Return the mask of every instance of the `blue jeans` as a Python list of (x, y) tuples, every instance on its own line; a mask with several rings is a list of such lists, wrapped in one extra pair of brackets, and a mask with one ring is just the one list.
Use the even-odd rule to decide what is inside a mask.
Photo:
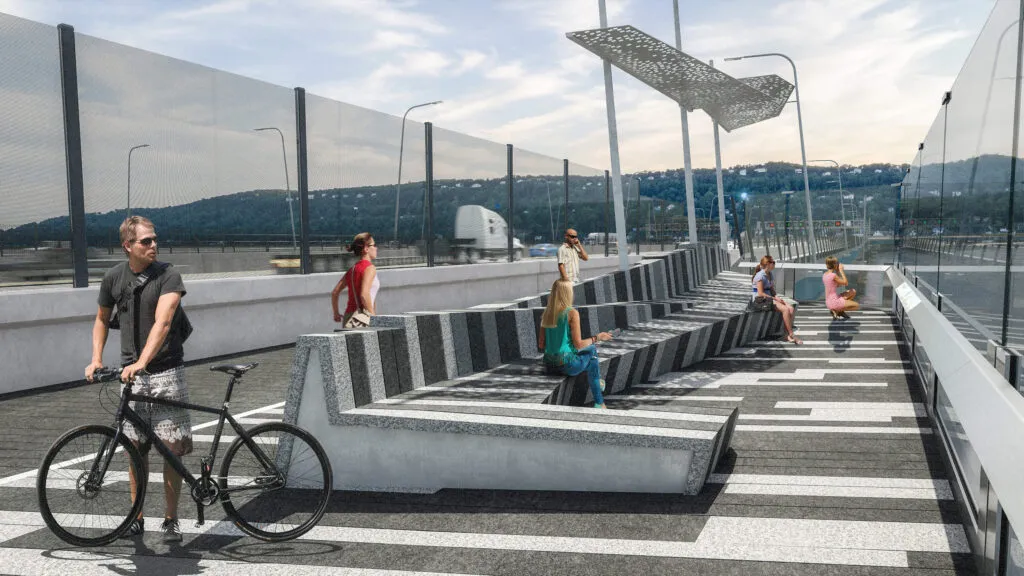
[(587, 347), (577, 351), (577, 355), (574, 360), (566, 364), (558, 366), (549, 366), (549, 368), (568, 376), (575, 376), (580, 374), (585, 371), (587, 372), (590, 388), (596, 405), (604, 404), (604, 400), (600, 387), (600, 372), (599, 363), (597, 355), (597, 349), (595, 345), (591, 345)]

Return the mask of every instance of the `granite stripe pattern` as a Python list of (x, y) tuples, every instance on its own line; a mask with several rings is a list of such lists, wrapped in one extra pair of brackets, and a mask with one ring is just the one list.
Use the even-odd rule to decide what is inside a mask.
[[(351, 408), (323, 420), (298, 423), (329, 435), (338, 426), (350, 436), (360, 435), (380, 447), (372, 457), (406, 463), (432, 446), (431, 457), (437, 462), (483, 452), (498, 454), (523, 441), (535, 464), (546, 462), (544, 474), (517, 479), (515, 471), (502, 468), (514, 459), (490, 460), (490, 467), (456, 476), (452, 472), (466, 467), (455, 464), (428, 473), (421, 462), (415, 480), (408, 473), (408, 466), (367, 468), (337, 477), (338, 486), (410, 491), (451, 487), (505, 489), (508, 481), (531, 481), (537, 488), (564, 489), (588, 467), (565, 457), (578, 446), (611, 450), (609, 458), (624, 465), (651, 465), (652, 459), (669, 463), (642, 480), (604, 470), (604, 490), (636, 490), (641, 484), (652, 490), (696, 494), (722, 454), (726, 452), (737, 418), (733, 406), (700, 407), (698, 411), (726, 410), (725, 417), (708, 429), (693, 425), (693, 418), (682, 420), (687, 433), (665, 431), (663, 426), (649, 418), (615, 422), (616, 435), (600, 433), (607, 415), (589, 410), (570, 416), (559, 411), (557, 417), (539, 418), (537, 413), (505, 407), (499, 411), (475, 404), (493, 402), (571, 407), (593, 406), (593, 398), (585, 374), (569, 377), (544, 373), (535, 344), (541, 310), (533, 296), (502, 306), (477, 307), (470, 311), (423, 312), (374, 318), (375, 330), (366, 331), (384, 342), (413, 342), (399, 333), (412, 330), (419, 349), (418, 364), (402, 372), (422, 374), (423, 385), (412, 389), (387, 384), (393, 373), (354, 342), (347, 345), (349, 363), (356, 362), (354, 373), (380, 374), (381, 387), (371, 388), (332, 372), (319, 379), (325, 389), (313, 392), (327, 400), (331, 385), (352, 386)], [(734, 340), (743, 344), (770, 337), (771, 322), (749, 322), (746, 307), (748, 292), (742, 280), (688, 277), (682, 266), (674, 267), (672, 280), (667, 260), (707, 261), (714, 248), (690, 247), (643, 261), (626, 271), (590, 280), (575, 287), (582, 330), (588, 334), (620, 328), (620, 337), (599, 347), (600, 367), (609, 394), (621, 393), (670, 371), (679, 370), (725, 350)], [(337, 447), (331, 458), (349, 465), (371, 455), (348, 444)], [(444, 404), (416, 404), (410, 409), (390, 401), (473, 402), (459, 408)], [(695, 286), (682, 298), (668, 298), (673, 285)], [(602, 303), (613, 284), (627, 300)], [(359, 338), (357, 330), (327, 337), (339, 339)], [(294, 374), (308, 376), (309, 367), (296, 366)], [(690, 413), (693, 407), (673, 407), (674, 412)], [(300, 346), (314, 345), (312, 340), (301, 340)], [(654, 450), (672, 455), (656, 458)], [(683, 434), (677, 442), (663, 439)], [(299, 363), (310, 356), (296, 354)], [(298, 412), (285, 410), (286, 419)]]

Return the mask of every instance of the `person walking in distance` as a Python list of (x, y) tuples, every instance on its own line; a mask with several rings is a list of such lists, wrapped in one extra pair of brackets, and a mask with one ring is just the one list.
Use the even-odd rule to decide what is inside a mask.
[(558, 248), (558, 267), (561, 279), (570, 281), (573, 285), (580, 283), (579, 272), (579, 260), (588, 261), (589, 257), (578, 237), (576, 230), (569, 228), (565, 234), (565, 242)]
[[(92, 334), (92, 360), (85, 370), (85, 379), (91, 382), (95, 371), (103, 367), (102, 356), (110, 327), (120, 329), (122, 382), (134, 381), (131, 393), (189, 403), (183, 360), (183, 343), (188, 334), (183, 325), (187, 323), (179, 303), (186, 293), (181, 275), (168, 264), (157, 262), (157, 238), (153, 222), (141, 216), (131, 216), (120, 225), (120, 241), (128, 261), (116, 265), (106, 272), (100, 287), (97, 312)], [(190, 416), (186, 409), (144, 403), (140, 406), (131, 405), (150, 425), (158, 438), (176, 455), (183, 456), (193, 451)], [(161, 529), (165, 542), (182, 541), (177, 512), (183, 478), (165, 461), (163, 472), (165, 499), (165, 514)], [(144, 436), (129, 422), (124, 423), (124, 434), (147, 456), (153, 439)], [(145, 530), (142, 511), (126, 531), (125, 537), (141, 536)], [(132, 498), (136, 497), (138, 480), (130, 469), (129, 479)], [(116, 306), (116, 315), (112, 326), (112, 314)]]
[[(361, 259), (342, 276), (330, 295), (335, 322), (343, 322), (344, 328), (356, 328), (368, 326), (371, 318), (375, 313), (375, 300), (380, 287), (380, 282), (372, 261), (376, 258), (377, 252), (375, 240), (370, 233), (366, 232), (356, 235), (347, 250)], [(339, 296), (346, 288), (349, 292), (347, 306), (343, 316), (339, 311)]]

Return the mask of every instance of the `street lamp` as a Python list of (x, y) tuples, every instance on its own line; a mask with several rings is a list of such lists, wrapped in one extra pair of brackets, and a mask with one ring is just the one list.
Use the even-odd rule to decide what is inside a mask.
[(283, 162), (286, 181), (287, 204), (288, 204), (293, 243), (293, 249), (297, 248), (295, 225), (293, 210), (293, 200), (291, 194), (285, 143), (283, 134), (279, 128), (275, 127), (263, 127), (259, 128), (255, 128), (254, 131), (276, 131), (280, 137)]
[(149, 144), (142, 144), (131, 147), (128, 153), (127, 170), (127, 214), (130, 218), (131, 213), (130, 206), (131, 180), (131, 160), (132, 152), (137, 149), (149, 147)]
[(813, 218), (811, 204), (805, 147), (799, 91), (799, 87), (796, 66), (792, 59), (785, 55), (780, 53), (767, 53), (763, 54), (757, 54), (725, 58), (726, 61), (733, 61), (745, 59), (775, 56), (781, 57), (787, 60), (792, 66), (794, 77), (794, 84), (798, 117), (798, 124), (800, 137), (804, 183), (805, 185), (805, 198), (807, 206), (808, 218), (808, 236), (811, 253), (816, 254), (817, 252), (813, 229)]
[[(824, 159), (818, 160), (811, 160), (807, 162), (828, 162), (833, 164), (837, 168), (841, 208), (841, 218), (843, 222), (844, 240), (847, 247), (849, 247), (848, 231), (846, 226), (845, 215), (845, 200), (841, 175), (841, 168), (838, 162), (834, 160)], [(855, 206), (851, 207), (855, 210)]]
[(439, 100), (410, 106), (403, 115), (402, 120), (400, 144), (400, 152), (398, 166), (398, 180), (396, 188), (396, 195), (393, 238), (398, 241), (398, 225), (400, 198), (401, 177), (402, 167), (402, 161), (404, 149), (404, 134), (406, 118), (410, 111), (417, 108), (440, 104), (444, 101)]

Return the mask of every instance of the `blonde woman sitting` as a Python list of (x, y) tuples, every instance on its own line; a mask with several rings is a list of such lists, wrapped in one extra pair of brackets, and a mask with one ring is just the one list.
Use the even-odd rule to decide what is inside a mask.
[(857, 294), (855, 289), (849, 289), (843, 292), (838, 291), (839, 286), (847, 287), (849, 283), (842, 265), (835, 256), (829, 256), (825, 262), (828, 271), (823, 274), (823, 282), (826, 293), (826, 304), (831, 312), (834, 319), (849, 318), (846, 311), (855, 311), (859, 309), (859, 303), (853, 300)]
[(544, 354), (543, 360), (549, 372), (571, 376), (577, 376), (586, 370), (595, 408), (606, 408), (603, 397), (604, 383), (601, 379), (596, 344), (600, 342), (612, 340), (612, 335), (606, 331), (587, 338), (581, 338), (579, 313), (572, 306), (574, 298), (572, 281), (559, 279), (553, 283), (547, 306), (541, 318), (541, 325), (538, 336), (538, 347)]

